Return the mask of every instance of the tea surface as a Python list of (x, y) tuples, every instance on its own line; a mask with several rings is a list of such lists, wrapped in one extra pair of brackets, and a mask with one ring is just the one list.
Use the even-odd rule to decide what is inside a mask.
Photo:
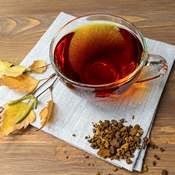
[(135, 70), (140, 61), (140, 58), (143, 50), (140, 41), (132, 34), (127, 30), (123, 28), (119, 27), (112, 23), (91, 23), (80, 26), (71, 32), (62, 37), (62, 39), (58, 43), (55, 49), (54, 56), (54, 60), (60, 71), (70, 79), (76, 81), (87, 84), (95, 84), (93, 85), (111, 83), (123, 78)]

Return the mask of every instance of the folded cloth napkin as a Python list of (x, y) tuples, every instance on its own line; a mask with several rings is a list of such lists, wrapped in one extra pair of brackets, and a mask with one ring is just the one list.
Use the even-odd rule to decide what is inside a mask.
[[(144, 130), (144, 137), (149, 134), (155, 114), (156, 109), (166, 82), (174, 61), (175, 46), (154, 40), (146, 39), (149, 52), (155, 54), (159, 54), (166, 58), (169, 68), (167, 73), (163, 79), (159, 79), (152, 81), (143, 83), (139, 85), (134, 85), (125, 93), (115, 100), (106, 101), (108, 100), (98, 101), (90, 101), (82, 97), (78, 96), (60, 82), (57, 83), (53, 90), (53, 98), (56, 104), (53, 121), (43, 128), (42, 130), (68, 143), (93, 155), (97, 156), (96, 151), (91, 148), (84, 137), (92, 134), (92, 122), (96, 122), (100, 120), (110, 119), (117, 119), (125, 118), (130, 125), (139, 124)], [(28, 67), (33, 61), (39, 58), (44, 60), (49, 63), (49, 48), (51, 40), (60, 27), (74, 17), (64, 13), (60, 13), (58, 16), (34, 47), (24, 59), (21, 64)], [(132, 171), (134, 170), (141, 171), (145, 150), (137, 150), (132, 164), (128, 164), (124, 161), (104, 159), (112, 164), (126, 169)], [(5, 87), (0, 87), (0, 105), (4, 105), (8, 101), (19, 97), (21, 94), (15, 92)], [(47, 93), (40, 98), (42, 102), (37, 109), (37, 114), (42, 109), (49, 97)], [(34, 75), (36, 78), (41, 79), (50, 75), (55, 71), (50, 67), (46, 73), (39, 75)], [(32, 125), (39, 128), (39, 120), (38, 120)], [(135, 120), (132, 119), (131, 115), (135, 115)], [(73, 137), (72, 134), (76, 134), (76, 137)]]

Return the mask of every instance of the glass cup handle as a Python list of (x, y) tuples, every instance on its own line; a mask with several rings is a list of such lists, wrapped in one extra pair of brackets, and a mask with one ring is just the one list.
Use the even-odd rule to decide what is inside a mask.
[(157, 74), (155, 75), (144, 79), (138, 80), (137, 79), (136, 83), (139, 83), (148, 81), (153, 80), (157, 78), (162, 77), (164, 76), (168, 69), (168, 65), (166, 59), (159, 55), (149, 54), (148, 56), (148, 60), (145, 66), (153, 66), (154, 68), (155, 70), (156, 68)]

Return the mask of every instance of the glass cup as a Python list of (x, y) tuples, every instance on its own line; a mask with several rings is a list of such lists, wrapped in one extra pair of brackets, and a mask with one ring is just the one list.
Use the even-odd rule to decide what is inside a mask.
[[(63, 26), (58, 31), (52, 40), (50, 46), (50, 59), (54, 69), (62, 82), (76, 93), (82, 96), (106, 97), (113, 95), (117, 96), (121, 94), (125, 91), (134, 83), (141, 83), (155, 79), (163, 76), (166, 72), (168, 68), (167, 62), (162, 56), (158, 55), (148, 54), (147, 48), (145, 40), (143, 36), (137, 29), (134, 25), (124, 19), (120, 17), (104, 14), (93, 14), (91, 15), (83, 16), (72, 19)], [(134, 71), (125, 77), (117, 81), (111, 83), (105, 84), (100, 84), (98, 85), (81, 83), (73, 80), (69, 79), (54, 62), (54, 52), (58, 42), (62, 39), (62, 37), (69, 33), (78, 27), (88, 23), (88, 24), (95, 21), (104, 23), (105, 22), (111, 22), (116, 24), (122, 26), (138, 39), (143, 48), (143, 52), (141, 56), (139, 65), (135, 69)], [(147, 72), (152, 72), (152, 75), (143, 79), (140, 79), (140, 73), (144, 73), (145, 68), (149, 68)], [(152, 69), (155, 71), (151, 71), (152, 66)]]

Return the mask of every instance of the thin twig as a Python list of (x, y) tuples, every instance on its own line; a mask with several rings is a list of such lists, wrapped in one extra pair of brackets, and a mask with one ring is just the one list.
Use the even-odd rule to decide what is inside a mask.
[(49, 88), (50, 92), (51, 99), (53, 102), (53, 93), (52, 95), (53, 86)]
[(45, 80), (47, 81), (45, 81), (37, 88), (32, 92), (27, 95), (33, 94), (31, 95), (33, 95), (41, 88), (50, 80), (56, 76), (56, 73), (53, 73), (53, 74), (49, 76), (50, 77)]
[(4, 107), (0, 106), (0, 113), (2, 113), (4, 109)]
[(37, 98), (47, 91), (47, 90), (52, 88), (54, 85), (54, 83), (58, 80), (58, 76), (49, 87), (48, 87), (35, 97)]

